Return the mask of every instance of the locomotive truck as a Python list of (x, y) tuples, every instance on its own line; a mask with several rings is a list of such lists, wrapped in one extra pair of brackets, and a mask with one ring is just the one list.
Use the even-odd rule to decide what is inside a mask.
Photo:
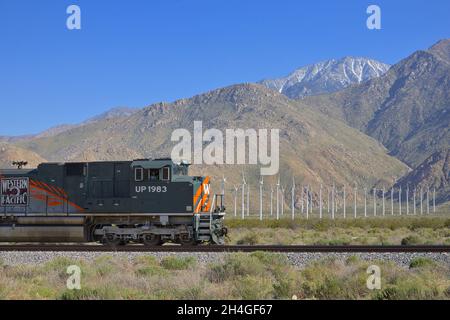
[(42, 163), (34, 169), (0, 169), (0, 242), (99, 242), (111, 245), (123, 245), (129, 243), (141, 243), (148, 246), (160, 245), (167, 241), (179, 243), (183, 245), (192, 245), (200, 243), (223, 244), (227, 231), (223, 223), (225, 212), (223, 195), (210, 193), (210, 177), (188, 176), (188, 163), (175, 163), (169, 158), (161, 159), (141, 159), (130, 161), (75, 162), (67, 163)]

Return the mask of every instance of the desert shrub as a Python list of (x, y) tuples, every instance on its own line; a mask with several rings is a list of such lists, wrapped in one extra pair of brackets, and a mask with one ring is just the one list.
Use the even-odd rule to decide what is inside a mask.
[(93, 270), (97, 275), (102, 276), (112, 273), (116, 270), (115, 267), (115, 261), (112, 256), (104, 255), (94, 260), (93, 264), (94, 270)]
[(60, 299), (65, 300), (91, 300), (110, 299), (114, 298), (113, 294), (116, 290), (112, 288), (107, 287), (103, 288), (94, 288), (84, 287), (79, 290), (71, 290), (67, 289), (60, 294)]
[(184, 257), (166, 256), (168, 257), (164, 257), (161, 261), (161, 266), (166, 269), (171, 270), (183, 270), (188, 269), (195, 266), (197, 262), (195, 258), (190, 256), (191, 257)]
[(60, 278), (65, 278), (68, 276), (67, 273), (67, 268), (72, 265), (76, 265), (80, 267), (82, 271), (85, 269), (86, 265), (83, 261), (69, 258), (65, 257), (58, 257), (51, 260), (44, 264), (43, 268), (42, 266), (42, 271), (45, 272), (49, 273), (56, 272)]
[(444, 223), (444, 225), (446, 228), (450, 228), (450, 219), (446, 219)]
[(238, 278), (234, 282), (234, 295), (246, 300), (257, 300), (268, 299), (272, 298), (273, 289), (272, 282), (270, 278), (254, 275), (246, 275)]
[(141, 265), (150, 266), (148, 265), (154, 266), (159, 265), (159, 261), (158, 260), (155, 256), (149, 255), (142, 255), (144, 256), (139, 256), (135, 258), (134, 263), (136, 265)]
[(349, 256), (346, 260), (346, 264), (356, 264), (361, 262), (361, 261), (360, 257), (355, 255), (353, 255)]
[(420, 268), (428, 266), (432, 266), (435, 265), (435, 261), (432, 260), (428, 258), (422, 257), (419, 257), (412, 259), (409, 265), (409, 268)]
[(440, 296), (438, 291), (436, 287), (432, 286), (428, 286), (424, 285), (422, 281), (411, 280), (407, 280), (401, 282), (397, 284), (389, 284), (383, 289), (374, 293), (374, 299), (391, 300), (403, 300), (408, 299), (421, 300), (437, 298)]
[(281, 254), (268, 252), (261, 251), (257, 251), (250, 254), (251, 257), (255, 257), (256, 258), (267, 267), (271, 268), (272, 267), (280, 265), (284, 265), (283, 266), (288, 264), (288, 261), (286, 256)]
[(234, 254), (230, 254), (226, 256), (224, 262), (222, 262), (211, 265), (208, 271), (208, 279), (212, 282), (222, 282), (229, 279), (233, 279), (233, 277), (251, 275), (260, 275), (264, 273), (265, 269), (264, 265), (257, 257), (248, 255), (243, 253), (236, 253)]
[(406, 237), (401, 240), (401, 245), (414, 245), (418, 244), (423, 243), (423, 242), (420, 237), (419, 237), (415, 235), (409, 235), (411, 236)]
[(245, 235), (236, 242), (239, 245), (253, 245), (258, 244), (260, 240), (258, 234), (257, 234), (253, 232), (250, 233)]
[(138, 275), (143, 276), (151, 276), (166, 275), (168, 274), (168, 270), (167, 270), (162, 267), (158, 265), (147, 265), (149, 266), (144, 266), (137, 269), (136, 269), (135, 273)]

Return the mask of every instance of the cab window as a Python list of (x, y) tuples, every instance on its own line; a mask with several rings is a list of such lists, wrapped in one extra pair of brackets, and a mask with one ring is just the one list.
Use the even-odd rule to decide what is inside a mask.
[(159, 179), (159, 169), (149, 169), (149, 180), (152, 181), (158, 181)]
[(135, 181), (143, 181), (144, 177), (143, 176), (143, 172), (144, 172), (143, 168), (135, 168)]
[(164, 167), (162, 170), (162, 180), (165, 181), (169, 181), (170, 179), (170, 167)]

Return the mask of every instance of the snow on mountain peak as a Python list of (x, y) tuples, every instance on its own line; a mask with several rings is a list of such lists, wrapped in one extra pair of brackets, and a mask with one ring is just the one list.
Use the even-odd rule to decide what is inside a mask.
[(284, 94), (291, 98), (300, 98), (304, 96), (334, 92), (342, 89), (350, 85), (360, 83), (383, 75), (391, 66), (372, 59), (357, 57), (345, 57), (340, 59), (333, 59), (305, 66), (295, 70), (286, 77), (274, 79), (263, 80), (259, 82), (269, 88)]

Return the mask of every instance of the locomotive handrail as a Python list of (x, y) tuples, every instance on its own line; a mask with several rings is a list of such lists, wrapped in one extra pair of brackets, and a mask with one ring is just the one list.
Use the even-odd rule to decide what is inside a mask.
[(212, 203), (209, 214), (209, 226), (211, 232), (212, 229), (212, 213), (215, 208), (216, 194), (214, 194), (213, 198)]

